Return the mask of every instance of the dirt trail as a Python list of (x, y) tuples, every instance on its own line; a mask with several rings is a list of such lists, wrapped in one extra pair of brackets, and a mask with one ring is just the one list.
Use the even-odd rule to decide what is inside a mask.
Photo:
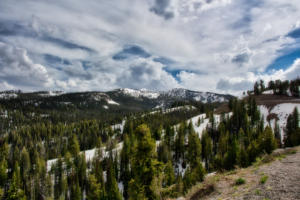
[[(210, 195), (197, 199), (210, 199), (223, 200), (227, 199), (248, 200), (300, 200), (300, 147), (297, 147), (292, 150), (288, 150), (280, 149), (274, 152), (272, 158), (276, 157), (275, 160), (271, 162), (252, 166), (245, 169), (240, 169), (222, 174), (218, 174), (213, 177), (209, 177), (204, 181), (203, 185), (214, 184), (215, 190)], [(239, 178), (243, 178), (246, 182), (245, 184), (239, 186), (235, 185), (235, 181)], [(265, 184), (261, 183), (262, 177), (267, 177)], [(186, 200), (190, 200), (193, 195), (192, 193)]]
[[(263, 198), (278, 200), (293, 200), (300, 199), (300, 148), (297, 148), (298, 151), (294, 154), (288, 155), (280, 160), (276, 160), (268, 165), (264, 165), (260, 167), (259, 172), (263, 173), (269, 177), (265, 184), (261, 184), (256, 187), (254, 192), (252, 192), (244, 197), (243, 199), (265, 199)], [(262, 191), (260, 193), (256, 191)]]

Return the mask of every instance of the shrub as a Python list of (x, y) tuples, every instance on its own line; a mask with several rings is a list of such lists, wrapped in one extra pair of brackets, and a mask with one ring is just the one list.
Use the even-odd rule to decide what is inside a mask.
[(265, 184), (268, 178), (268, 176), (266, 175), (262, 177), (261, 176), (260, 182), (261, 184)]
[(239, 178), (235, 181), (235, 185), (240, 185), (245, 184), (246, 180), (245, 182), (245, 179), (241, 178)]

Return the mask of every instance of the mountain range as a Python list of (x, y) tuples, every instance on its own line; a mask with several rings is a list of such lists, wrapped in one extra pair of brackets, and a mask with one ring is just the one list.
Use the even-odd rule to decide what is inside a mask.
[(205, 103), (220, 103), (229, 101), (234, 96), (207, 92), (201, 92), (178, 88), (167, 91), (158, 92), (145, 89), (139, 89), (141, 90), (124, 88), (105, 92), (92, 91), (84, 92), (76, 92), (68, 93), (60, 91), (43, 91), (33, 92), (11, 91), (6, 91), (0, 92), (0, 101), (15, 101), (22, 102), (26, 105), (31, 105), (45, 107), (50, 104), (58, 106), (67, 105), (87, 106), (88, 107), (100, 106), (104, 109), (108, 109), (112, 107), (125, 107), (139, 110), (159, 108), (164, 108), (169, 106), (176, 102), (186, 102), (191, 101)]

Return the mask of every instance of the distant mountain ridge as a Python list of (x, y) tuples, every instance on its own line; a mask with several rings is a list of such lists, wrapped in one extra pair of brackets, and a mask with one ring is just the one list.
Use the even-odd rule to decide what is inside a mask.
[(206, 103), (227, 102), (234, 96), (207, 92), (201, 92), (178, 88), (167, 91), (158, 92), (145, 89), (138, 89), (123, 88), (105, 92), (92, 91), (82, 92), (72, 92), (68, 93), (61, 91), (41, 91), (35, 92), (9, 91), (0, 92), (0, 101), (12, 101), (16, 100), (24, 102), (26, 104), (31, 104), (36, 107), (38, 106), (47, 107), (55, 105), (74, 105), (77, 107), (101, 107), (101, 109), (109, 109), (113, 107), (117, 110), (117, 107), (131, 110), (144, 110), (156, 108), (164, 108), (172, 105), (172, 103), (180, 101), (192, 101)]

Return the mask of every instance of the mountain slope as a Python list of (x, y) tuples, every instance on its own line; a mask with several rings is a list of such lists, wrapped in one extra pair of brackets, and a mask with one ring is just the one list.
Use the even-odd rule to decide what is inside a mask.
[(226, 102), (234, 96), (204, 92), (200, 92), (183, 89), (175, 89), (165, 92), (156, 92), (143, 89), (139, 90), (125, 88), (106, 92), (95, 92), (97, 91), (87, 92), (66, 93), (59, 91), (45, 91), (25, 93), (18, 91), (10, 91), (0, 92), (0, 102), (22, 102), (26, 105), (31, 105), (36, 107), (47, 108), (52, 106), (57, 107), (62, 107), (62, 105), (66, 105), (84, 108), (91, 108), (108, 109), (114, 106), (120, 106), (119, 110), (126, 109), (124, 110), (141, 111), (161, 107), (167, 107), (177, 101), (192, 101), (205, 103)]

